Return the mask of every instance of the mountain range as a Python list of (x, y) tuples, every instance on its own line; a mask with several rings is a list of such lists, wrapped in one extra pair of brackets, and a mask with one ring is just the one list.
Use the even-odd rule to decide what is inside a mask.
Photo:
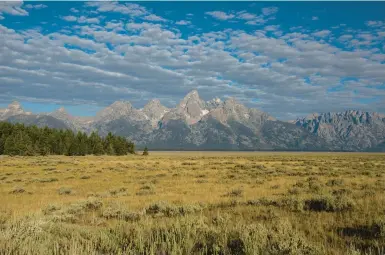
[(127, 101), (118, 101), (103, 109), (93, 117), (81, 117), (71, 116), (63, 107), (51, 113), (37, 114), (25, 112), (18, 102), (14, 102), (4, 109), (0, 109), (0, 120), (15, 123), (23, 123), (27, 125), (47, 126), (51, 128), (68, 129), (90, 133), (95, 130), (101, 135), (105, 135), (109, 132), (129, 138), (139, 147), (147, 146), (151, 149), (176, 150), (286, 150), (319, 151), (385, 151), (385, 115), (373, 112), (351, 110), (343, 112), (314, 114), (288, 122), (278, 120), (268, 114), (257, 109), (247, 107), (230, 98), (223, 101), (218, 98), (207, 101), (202, 100), (197, 91), (193, 90), (185, 96), (175, 108), (168, 108), (162, 105), (159, 100), (152, 100), (140, 109), (136, 109)]

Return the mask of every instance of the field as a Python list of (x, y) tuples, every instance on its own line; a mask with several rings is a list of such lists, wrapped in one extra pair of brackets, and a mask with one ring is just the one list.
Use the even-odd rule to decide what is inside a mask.
[(188, 152), (150, 152), (150, 156), (96, 156), (74, 157), (57, 156), (37, 157), (16, 157), (0, 156), (0, 254), (220, 254), (385, 254), (385, 154), (348, 153)]

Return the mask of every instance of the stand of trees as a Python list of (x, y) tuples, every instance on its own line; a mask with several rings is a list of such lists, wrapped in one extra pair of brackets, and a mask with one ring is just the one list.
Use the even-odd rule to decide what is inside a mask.
[(105, 138), (101, 137), (93, 131), (89, 136), (85, 133), (81, 132), (75, 133), (70, 130), (62, 130), (46, 128), (39, 128), (36, 126), (26, 126), (22, 124), (13, 124), (5, 122), (0, 122), (0, 154), (9, 155), (20, 155), (24, 156), (33, 155), (56, 155), (83, 156), (89, 154), (100, 155), (104, 154), (113, 155), (125, 155), (129, 153), (135, 153), (135, 144), (122, 137), (113, 135), (110, 132)]

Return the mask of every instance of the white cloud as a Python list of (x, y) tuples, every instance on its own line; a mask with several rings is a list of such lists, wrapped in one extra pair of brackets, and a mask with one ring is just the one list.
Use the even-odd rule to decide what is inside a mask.
[(251, 25), (262, 25), (266, 23), (270, 20), (274, 20), (275, 19), (275, 15), (274, 15), (278, 10), (278, 8), (274, 7), (268, 7), (262, 9), (262, 15), (257, 15), (249, 13), (245, 11), (239, 12), (236, 14), (238, 15), (237, 18), (240, 19), (246, 20), (248, 21), (244, 24)]
[(247, 20), (251, 20), (256, 18), (256, 15), (254, 14), (249, 13), (245, 11), (241, 11), (243, 12), (238, 12), (237, 14), (237, 18), (240, 19)]
[(228, 14), (224, 12), (220, 11), (212, 11), (210, 12), (206, 12), (205, 14), (209, 15), (216, 19), (221, 20), (227, 20), (232, 19), (236, 16), (232, 14)]
[(163, 22), (167, 21), (167, 20), (161, 17), (154, 14), (151, 14), (146, 16), (142, 19), (150, 21), (156, 21)]
[(38, 9), (36, 10), (47, 8), (48, 6), (43, 4), (39, 4), (31, 5), (33, 4), (28, 4), (24, 6), (29, 9)]
[(367, 26), (372, 27), (380, 27), (385, 25), (385, 23), (382, 21), (367, 21), (366, 24)]
[(73, 16), (64, 16), (60, 18), (64, 20), (66, 21), (71, 22), (77, 21), (77, 17)]
[(73, 22), (77, 21), (79, 23), (99, 24), (100, 22), (100, 20), (99, 19), (94, 17), (95, 18), (89, 18), (85, 16), (82, 16), (78, 17), (70, 15), (71, 16), (64, 16), (60, 18), (62, 19), (69, 22)]
[(313, 16), (312, 19), (314, 21), (319, 20), (319, 17), (317, 16)]
[(190, 21), (182, 20), (178, 21), (174, 24), (181, 25), (189, 25), (192, 23)]
[(23, 4), (23, 2), (21, 1), (12, 1), (6, 2), (8, 1), (3, 1), (1, 2), (0, 3), (0, 16), (2, 17), (3, 13), (4, 14), (19, 16), (28, 16), (29, 13), (25, 10), (21, 8)]
[(142, 23), (128, 23), (126, 24), (126, 28), (129, 30), (147, 30), (160, 28), (161, 26), (157, 24), (147, 23), (148, 22), (144, 22)]
[(71, 8), (70, 11), (74, 13), (78, 13), (80, 11), (75, 8)]
[(266, 23), (266, 19), (265, 21), (262, 17), (261, 19), (257, 19), (246, 22), (245, 24), (250, 25), (264, 25), (262, 24)]
[(271, 25), (267, 26), (263, 29), (266, 31), (274, 31), (278, 30), (279, 26), (280, 25)]
[(106, 25), (104, 27), (107, 29), (112, 29), (116, 30), (115, 29), (120, 31), (123, 30), (124, 30), (123, 27), (124, 26), (122, 22), (106, 22)]
[(329, 30), (320, 30), (322, 31), (318, 31), (311, 34), (317, 37), (328, 37), (326, 36), (330, 35), (331, 31)]
[[(205, 14), (209, 15), (216, 19), (221, 20), (231, 20), (235, 18), (247, 21), (246, 24), (251, 25), (259, 25), (264, 24), (268, 21), (274, 19), (275, 19), (274, 15), (278, 10), (278, 8), (274, 7), (267, 7), (269, 8), (264, 8), (262, 9), (263, 15), (258, 15), (245, 11), (240, 11), (234, 14), (232, 13), (228, 13), (220, 11), (218, 11), (206, 12)], [(231, 21), (234, 22), (236, 21)]]
[(86, 2), (85, 4), (86, 6), (95, 8), (99, 12), (115, 12), (125, 14), (132, 16), (141, 16), (145, 15), (149, 13), (146, 8), (138, 4), (134, 3), (129, 3), (109, 2), (105, 2), (99, 1), (101, 2), (96, 1), (98, 2)]
[(338, 40), (343, 42), (346, 41), (350, 40), (354, 37), (351, 35), (344, 35), (340, 36)]
[[(66, 34), (64, 28), (50, 34), (44, 34), (37, 30), (12, 30), (0, 24), (0, 72), (1, 86), (0, 101), (28, 97), (29, 100), (94, 104), (104, 106), (115, 100), (123, 99), (131, 101), (135, 104), (142, 104), (143, 100), (155, 97), (163, 98), (165, 103), (179, 100), (183, 95), (193, 87), (199, 87), (199, 92), (204, 98), (231, 95), (250, 106), (256, 106), (278, 117), (316, 111), (327, 111), (361, 106), (355, 102), (360, 98), (375, 95), (385, 100), (384, 92), (374, 88), (385, 83), (383, 45), (370, 45), (364, 51), (357, 42), (380, 42), (378, 30), (370, 34), (365, 31), (355, 31), (335, 35), (337, 40), (343, 43), (334, 45), (328, 40), (333, 37), (329, 31), (305, 31), (303, 27), (287, 33), (271, 25), (250, 32), (227, 29), (203, 33), (197, 30), (186, 38), (179, 31), (177, 25), (185, 24), (184, 20), (166, 24), (146, 22), (135, 23), (122, 20), (105, 20), (102, 25), (88, 24), (85, 20), (92, 19), (84, 16), (77, 17), (73, 16), (68, 20), (79, 21), (68, 30), (74, 32)], [(109, 10), (127, 12), (127, 4), (105, 2), (89, 7), (102, 12)], [(341, 79), (346, 77), (357, 77), (355, 82), (345, 82), (343, 91), (332, 93), (328, 92), (329, 88), (340, 85)], [(256, 16), (251, 19), (243, 17), (246, 22), (264, 23), (272, 14), (269, 17)], [(384, 109), (383, 105), (369, 103), (367, 107), (374, 111)], [(225, 15), (235, 15), (231, 19), (237, 19), (248, 12), (229, 12)], [(137, 22), (150, 14), (146, 9), (146, 13), (138, 17)], [(250, 102), (255, 97), (261, 98), (259, 102)], [(345, 45), (351, 43), (351, 48), (346, 50)], [(130, 11), (144, 9), (130, 7)], [(353, 93), (354, 89), (360, 93)]]
[(86, 23), (95, 24), (99, 24), (100, 22), (98, 18), (90, 18), (83, 16), (80, 17), (76, 20), (80, 23)]
[(265, 7), (267, 8), (262, 8), (262, 11), (263, 15), (268, 16), (274, 14), (278, 12), (278, 8), (276, 7)]

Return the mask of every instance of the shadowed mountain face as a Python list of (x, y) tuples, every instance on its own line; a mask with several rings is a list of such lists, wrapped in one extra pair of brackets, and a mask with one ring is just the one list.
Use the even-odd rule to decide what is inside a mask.
[(296, 121), (296, 125), (300, 126), (322, 138), (327, 142), (342, 150), (351, 150), (355, 151), (364, 150), (369, 150), (381, 147), (385, 140), (385, 115), (372, 112), (355, 111), (352, 110), (343, 112), (333, 113), (314, 114)]
[(341, 113), (332, 113), (314, 114), (307, 117), (298, 119), (292, 123), (280, 121), (266, 113), (256, 109), (248, 108), (231, 98), (224, 101), (216, 98), (207, 102), (201, 99), (197, 91), (193, 90), (185, 96), (175, 108), (168, 108), (162, 105), (159, 100), (152, 100), (141, 109), (136, 109), (128, 102), (118, 101), (100, 111), (94, 118), (85, 118), (70, 116), (63, 107), (52, 113), (35, 115), (24, 111), (18, 102), (14, 102), (5, 109), (0, 109), (0, 121), (19, 122), (28, 125), (48, 126), (52, 128), (69, 129), (86, 132), (97, 131), (100, 135), (105, 135), (109, 132), (129, 138), (141, 147), (146, 145), (153, 149), (186, 150), (293, 150), (316, 151), (320, 150), (379, 151), (384, 150), (385, 138), (385, 116), (381, 114), (357, 111), (348, 111)]
[(57, 129), (69, 129), (68, 125), (64, 122), (60, 120), (50, 116), (46, 115), (25, 115), (22, 114), (13, 116), (7, 118), (7, 121), (11, 123), (22, 123), (26, 125), (35, 125), (38, 127), (42, 128), (46, 126)]

